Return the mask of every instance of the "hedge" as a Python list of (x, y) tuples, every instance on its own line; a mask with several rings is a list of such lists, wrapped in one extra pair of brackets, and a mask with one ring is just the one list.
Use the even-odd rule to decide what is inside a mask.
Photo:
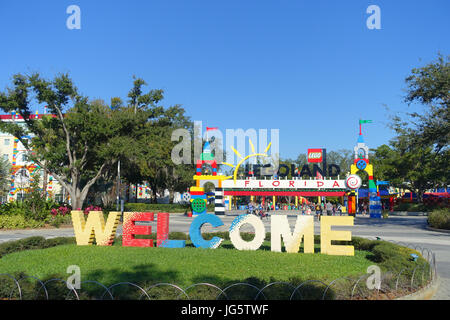
[(0, 258), (5, 255), (11, 253), (25, 250), (38, 249), (43, 249), (52, 247), (60, 245), (71, 244), (77, 243), (74, 237), (59, 237), (47, 239), (43, 237), (39, 236), (35, 236), (18, 240), (10, 241), (0, 244)]
[(450, 230), (450, 208), (444, 208), (440, 209), (434, 210), (428, 214), (428, 223), (431, 227), (435, 228), (442, 229)]
[(7, 215), (0, 215), (0, 229), (17, 229), (34, 228), (38, 228), (44, 226), (45, 222), (43, 221), (38, 221), (31, 218), (27, 218), (22, 215), (15, 215), (11, 216)]

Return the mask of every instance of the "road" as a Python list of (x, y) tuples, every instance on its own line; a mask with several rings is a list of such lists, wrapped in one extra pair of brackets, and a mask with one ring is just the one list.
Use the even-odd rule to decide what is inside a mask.
[[(433, 298), (439, 300), (450, 300), (450, 233), (439, 232), (428, 230), (426, 221), (427, 217), (419, 216), (408, 216), (396, 217), (392, 216), (387, 219), (372, 219), (368, 217), (357, 216), (354, 221), (354, 227), (341, 227), (336, 229), (352, 230), (352, 235), (375, 239), (375, 237), (380, 237), (381, 239), (407, 243), (429, 249), (435, 253), (437, 266), (437, 270), (441, 283), (437, 292)], [(33, 236), (42, 236), (46, 238), (59, 237), (73, 237), (74, 233), (72, 228), (54, 229), (16, 230), (0, 231), (0, 243), (3, 242)], [(188, 232), (193, 218), (187, 217), (180, 214), (174, 214), (170, 216), (170, 231)], [(223, 216), (219, 216), (225, 225), (217, 228), (213, 228), (207, 224), (202, 228), (202, 232), (227, 231), (235, 217), (243, 212), (229, 212)], [(267, 232), (270, 232), (270, 219), (263, 219)], [(320, 234), (320, 225), (318, 221), (315, 221), (315, 234)], [(293, 227), (296, 216), (294, 215), (289, 215), (288, 219)], [(241, 231), (252, 231), (253, 227), (244, 225)], [(150, 223), (154, 233), (156, 230), (156, 221)], [(120, 226), (116, 234), (120, 235), (122, 231)]]

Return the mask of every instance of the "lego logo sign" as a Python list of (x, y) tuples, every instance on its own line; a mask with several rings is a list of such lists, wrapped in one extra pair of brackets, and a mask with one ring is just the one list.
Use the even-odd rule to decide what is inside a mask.
[(322, 149), (308, 149), (308, 156), (307, 156), (309, 164), (310, 163), (321, 163), (323, 160), (323, 153)]

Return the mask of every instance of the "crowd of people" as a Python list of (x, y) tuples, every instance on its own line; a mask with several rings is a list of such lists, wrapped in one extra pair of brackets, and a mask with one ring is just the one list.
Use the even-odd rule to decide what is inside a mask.
[(304, 203), (297, 206), (294, 204), (271, 203), (273, 202), (268, 201), (263, 204), (250, 201), (248, 204), (248, 213), (257, 215), (261, 217), (268, 217), (268, 212), (270, 211), (287, 209), (288, 210), (297, 210), (299, 214), (304, 215), (315, 215), (319, 220), (322, 215), (334, 216), (343, 214), (342, 205), (338, 203), (337, 204), (329, 202), (314, 203), (310, 202), (308, 204)]

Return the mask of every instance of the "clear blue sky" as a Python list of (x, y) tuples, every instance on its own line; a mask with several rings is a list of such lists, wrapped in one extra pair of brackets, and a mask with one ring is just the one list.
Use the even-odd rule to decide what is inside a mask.
[[(101, 98), (108, 102), (114, 96), (126, 97), (134, 75), (144, 78), (151, 88), (165, 89), (164, 105), (182, 104), (192, 120), (201, 120), (205, 126), (217, 126), (221, 129), (276, 128), (280, 130), (280, 151), (283, 158), (295, 158), (309, 147), (324, 147), (330, 150), (354, 147), (358, 132), (358, 118), (374, 120), (364, 128), (365, 139), (370, 148), (389, 142), (392, 132), (386, 127), (387, 115), (384, 104), (393, 111), (406, 111), (408, 107), (403, 101), (406, 77), (412, 69), (434, 60), (439, 52), (450, 55), (450, 0), (413, 1), (409, 0), (384, 1), (378, 0), (307, 1), (217, 0), (79, 1), (1, 1), (0, 6), (0, 30), (2, 45), (0, 52), (0, 90), (4, 90), (15, 73), (38, 71), (48, 78), (60, 72), (69, 72), (82, 93), (93, 98)], [(370, 30), (366, 27), (367, 7), (373, 4), (381, 8), (381, 30)], [(68, 30), (66, 8), (73, 3), (81, 8), (81, 30)]]

